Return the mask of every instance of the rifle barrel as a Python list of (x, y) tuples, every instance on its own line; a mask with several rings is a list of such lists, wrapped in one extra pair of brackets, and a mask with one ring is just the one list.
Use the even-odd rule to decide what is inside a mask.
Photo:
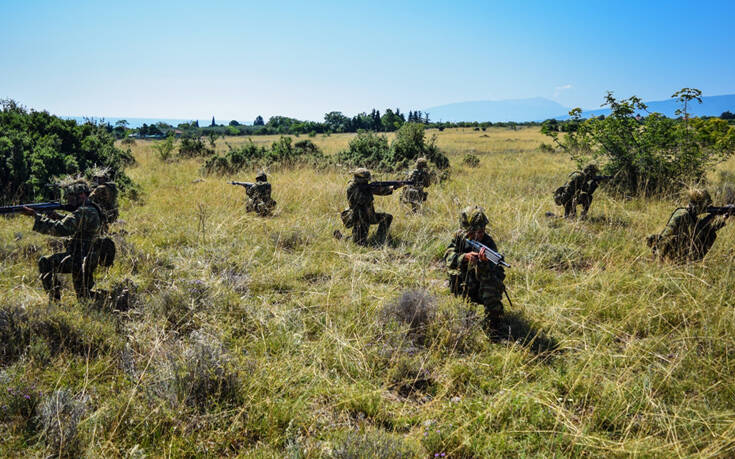
[(46, 212), (59, 209), (66, 210), (72, 210), (67, 206), (57, 202), (44, 202), (42, 203), (33, 203), (16, 205), (10, 206), (0, 207), (0, 214), (10, 214), (17, 213), (23, 210), (24, 207), (27, 207), (36, 211)]

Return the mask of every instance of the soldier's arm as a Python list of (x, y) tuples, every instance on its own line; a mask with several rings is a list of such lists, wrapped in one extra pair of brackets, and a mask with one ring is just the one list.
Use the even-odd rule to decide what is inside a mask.
[(448, 269), (459, 269), (464, 261), (464, 254), (463, 245), (464, 239), (456, 235), (447, 248), (444, 255), (444, 260)]
[(712, 220), (711, 225), (712, 230), (717, 231), (724, 227), (727, 223), (727, 219), (725, 215), (718, 215)]
[(379, 187), (371, 188), (372, 193), (375, 195), (380, 195), (382, 196), (387, 195), (391, 195), (393, 192), (393, 188), (389, 186), (382, 186), (384, 187)]
[(78, 210), (59, 220), (55, 220), (47, 217), (40, 214), (36, 214), (33, 230), (40, 233), (60, 237), (68, 237), (73, 235), (80, 228), (81, 222)]

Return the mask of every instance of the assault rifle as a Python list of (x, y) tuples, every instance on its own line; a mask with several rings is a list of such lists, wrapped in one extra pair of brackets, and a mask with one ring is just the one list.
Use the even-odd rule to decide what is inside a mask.
[(16, 205), (10, 206), (0, 207), (0, 215), (5, 214), (12, 214), (20, 212), (26, 207), (38, 212), (42, 212), (45, 213), (57, 210), (74, 211), (75, 207), (57, 202), (44, 202), (42, 203), (37, 203)]
[(466, 239), (467, 243), (473, 248), (473, 250), (479, 253), (484, 248), (484, 254), (487, 259), (496, 266), (499, 265), (510, 268), (510, 265), (504, 261), (504, 256), (481, 243), (470, 239)]
[(378, 181), (370, 182), (369, 185), (371, 189), (379, 188), (384, 187), (400, 187), (406, 185), (414, 185), (414, 182), (410, 180), (400, 180), (396, 181)]
[(710, 214), (719, 215), (735, 215), (735, 207), (734, 203), (729, 205), (721, 206), (710, 206), (706, 208), (705, 212)]
[(248, 189), (254, 186), (255, 184), (251, 182), (229, 181), (231, 182), (228, 182), (232, 185), (237, 185), (242, 186), (247, 189)]

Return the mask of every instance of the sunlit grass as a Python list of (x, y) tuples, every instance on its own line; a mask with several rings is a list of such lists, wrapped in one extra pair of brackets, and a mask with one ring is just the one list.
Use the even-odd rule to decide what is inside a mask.
[[(677, 202), (614, 198), (599, 190), (586, 222), (546, 217), (546, 211), (559, 212), (550, 196), (575, 166), (563, 155), (538, 152), (544, 138), (535, 128), (511, 129), (433, 131), (453, 164), (450, 181), (430, 188), (426, 209), (414, 216), (399, 204), (398, 196), (376, 197), (376, 209), (393, 213), (392, 243), (382, 248), (363, 248), (333, 237), (335, 228), (347, 234), (340, 221), (349, 173), (340, 169), (271, 168), (269, 176), (278, 205), (274, 217), (263, 219), (245, 212), (244, 189), (226, 184), (227, 179), (252, 180), (253, 170), (230, 176), (202, 175), (200, 160), (161, 163), (146, 141), (132, 147), (138, 164), (127, 172), (143, 189), (140, 203), (123, 200), (118, 231), (119, 258), (111, 270), (98, 270), (98, 287), (110, 289), (127, 278), (137, 286), (129, 313), (98, 311), (77, 303), (68, 288), (60, 305), (49, 306), (36, 275), (36, 256), (50, 251), (49, 238), (30, 232), (30, 218), (5, 219), (0, 229), (0, 338), (10, 327), (2, 311), (19, 310), (26, 315), (28, 349), (9, 358), (0, 375), (5, 387), (33, 381), (44, 394), (60, 388), (91, 395), (91, 408), (78, 428), (84, 453), (94, 456), (122, 456), (139, 452), (155, 455), (327, 456), (355, 448), (383, 451), (411, 450), (418, 458), (442, 452), (461, 457), (551, 455), (731, 456), (734, 448), (735, 405), (733, 285), (733, 229), (725, 228), (703, 263), (679, 266), (652, 262), (644, 238), (660, 230)], [(512, 266), (505, 281), (515, 306), (507, 309), (512, 338), (491, 342), (467, 319), (482, 310), (449, 296), (440, 257), (458, 223), (458, 210), (473, 203), (485, 207), (490, 220), (489, 231)], [(196, 381), (195, 369), (225, 368), (237, 374), (237, 396), (199, 388), (211, 397), (206, 409), (170, 403), (184, 389), (167, 386), (163, 375), (197, 345), (194, 337), (206, 336), (216, 353), (208, 363), (183, 369), (176, 381)], [(437, 314), (423, 343), (413, 343), (404, 326), (387, 320), (383, 307), (406, 290), (423, 287), (436, 297)], [(41, 454), (46, 444), (30, 421), (15, 414), (0, 418), (0, 454)], [(310, 137), (328, 155), (347, 148), (351, 134)], [(464, 168), (460, 160), (468, 151), (481, 158), (479, 168)], [(248, 140), (228, 137), (217, 142), (219, 151)], [(252, 137), (256, 143), (270, 143), (278, 136)], [(734, 172), (735, 161), (720, 167)]]

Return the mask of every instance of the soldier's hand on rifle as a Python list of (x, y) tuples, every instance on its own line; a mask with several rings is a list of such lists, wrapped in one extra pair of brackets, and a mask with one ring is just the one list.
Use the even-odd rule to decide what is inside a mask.
[(479, 251), (478, 257), (481, 262), (487, 262), (488, 260), (488, 258), (486, 256), (486, 250), (487, 249), (483, 248)]
[(36, 215), (36, 212), (32, 209), (26, 206), (23, 206), (21, 211), (19, 212), (23, 214), (23, 215), (34, 216)]
[(480, 254), (477, 252), (469, 252), (464, 254), (464, 259), (467, 263), (474, 264), (472, 263), (477, 263), (480, 258)]
[(395, 185), (394, 184), (393, 189), (397, 189), (402, 187), (405, 185), (402, 183), (400, 183)]

